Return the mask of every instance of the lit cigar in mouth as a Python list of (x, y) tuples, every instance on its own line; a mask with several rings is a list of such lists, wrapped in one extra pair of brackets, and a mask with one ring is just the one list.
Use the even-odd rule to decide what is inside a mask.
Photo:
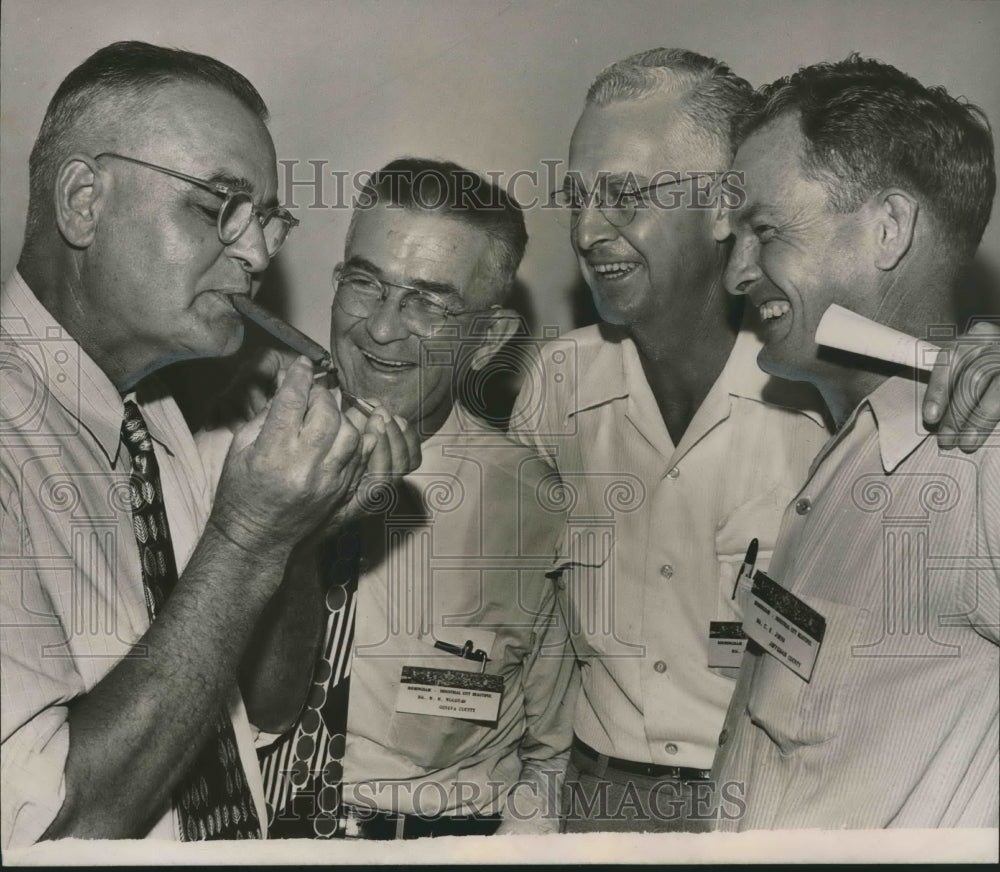
[(831, 304), (824, 313), (817, 327), (815, 339), (818, 344), (893, 363), (926, 371), (932, 371), (939, 346), (888, 327), (835, 304)]
[[(313, 378), (317, 378), (332, 373), (337, 376), (337, 369), (333, 362), (330, 354), (320, 345), (309, 337), (252, 300), (247, 295), (233, 294), (229, 298), (234, 308), (242, 315), (295, 351), (309, 358), (320, 369)], [(342, 396), (368, 417), (374, 412), (375, 405), (348, 392), (341, 387)]]

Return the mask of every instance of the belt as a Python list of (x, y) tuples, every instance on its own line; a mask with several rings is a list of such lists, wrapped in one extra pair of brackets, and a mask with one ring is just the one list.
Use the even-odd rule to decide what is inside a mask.
[(707, 770), (688, 767), (663, 765), (631, 761), (602, 754), (574, 736), (573, 745), (573, 750), (594, 761), (607, 767), (630, 774), (641, 775), (652, 778), (668, 778), (679, 781), (702, 781), (709, 780), (711, 776), (711, 770)]
[(460, 816), (442, 815), (429, 817), (413, 814), (386, 812), (371, 808), (343, 805), (342, 813), (346, 819), (346, 834), (348, 838), (358, 838), (378, 840), (411, 839), (425, 837), (450, 836), (491, 835), (496, 831), (502, 820), (501, 814), (467, 815)]

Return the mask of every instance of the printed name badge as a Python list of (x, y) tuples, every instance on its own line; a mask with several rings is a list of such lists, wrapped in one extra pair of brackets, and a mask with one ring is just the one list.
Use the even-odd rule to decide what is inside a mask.
[(403, 666), (395, 710), (401, 712), (457, 718), (494, 723), (498, 720), (499, 708), (503, 691), (503, 676), (477, 672), (407, 666)]
[(748, 637), (806, 681), (810, 679), (825, 632), (826, 624), (825, 618), (762, 572), (757, 571), (744, 610), (743, 630)]
[(740, 622), (711, 621), (709, 631), (708, 666), (714, 668), (725, 668), (740, 667), (747, 642), (747, 637)]

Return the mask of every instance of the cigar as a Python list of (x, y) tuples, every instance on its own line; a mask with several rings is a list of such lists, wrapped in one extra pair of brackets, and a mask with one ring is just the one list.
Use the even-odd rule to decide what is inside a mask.
[(306, 356), (320, 369), (328, 372), (335, 369), (330, 354), (320, 345), (300, 331), (271, 313), (245, 295), (235, 294), (230, 296), (233, 307), (242, 315), (295, 351)]
[(927, 371), (932, 370), (939, 346), (878, 323), (836, 304), (831, 304), (824, 313), (817, 327), (815, 338), (818, 344), (901, 365)]
[[(231, 303), (239, 313), (297, 352), (308, 357), (320, 370), (313, 375), (314, 381), (331, 374), (336, 377), (339, 385), (339, 374), (330, 354), (320, 345), (306, 335), (253, 301), (247, 295), (230, 295)], [(375, 411), (375, 405), (350, 393), (341, 387), (341, 393), (344, 399), (356, 407), (367, 417)]]

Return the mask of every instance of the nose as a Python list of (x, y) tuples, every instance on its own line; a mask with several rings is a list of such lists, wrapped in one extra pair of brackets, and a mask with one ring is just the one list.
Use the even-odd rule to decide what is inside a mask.
[(366, 328), (371, 337), (379, 344), (388, 344), (394, 341), (406, 339), (410, 333), (409, 328), (404, 324), (400, 306), (401, 297), (389, 293), (384, 295), (381, 301), (377, 303), (366, 320)]
[(725, 274), (725, 285), (728, 292), (734, 295), (744, 295), (763, 276), (759, 264), (759, 250), (760, 244), (756, 237), (751, 234), (742, 238), (736, 238), (731, 251)]
[(240, 236), (224, 248), (227, 256), (238, 262), (243, 270), (251, 274), (261, 272), (269, 265), (270, 259), (267, 250), (262, 227), (255, 216)]
[(574, 246), (581, 251), (589, 250), (601, 242), (612, 240), (618, 236), (618, 229), (609, 222), (601, 210), (595, 205), (589, 205), (581, 208), (578, 214), (578, 219), (572, 233)]

